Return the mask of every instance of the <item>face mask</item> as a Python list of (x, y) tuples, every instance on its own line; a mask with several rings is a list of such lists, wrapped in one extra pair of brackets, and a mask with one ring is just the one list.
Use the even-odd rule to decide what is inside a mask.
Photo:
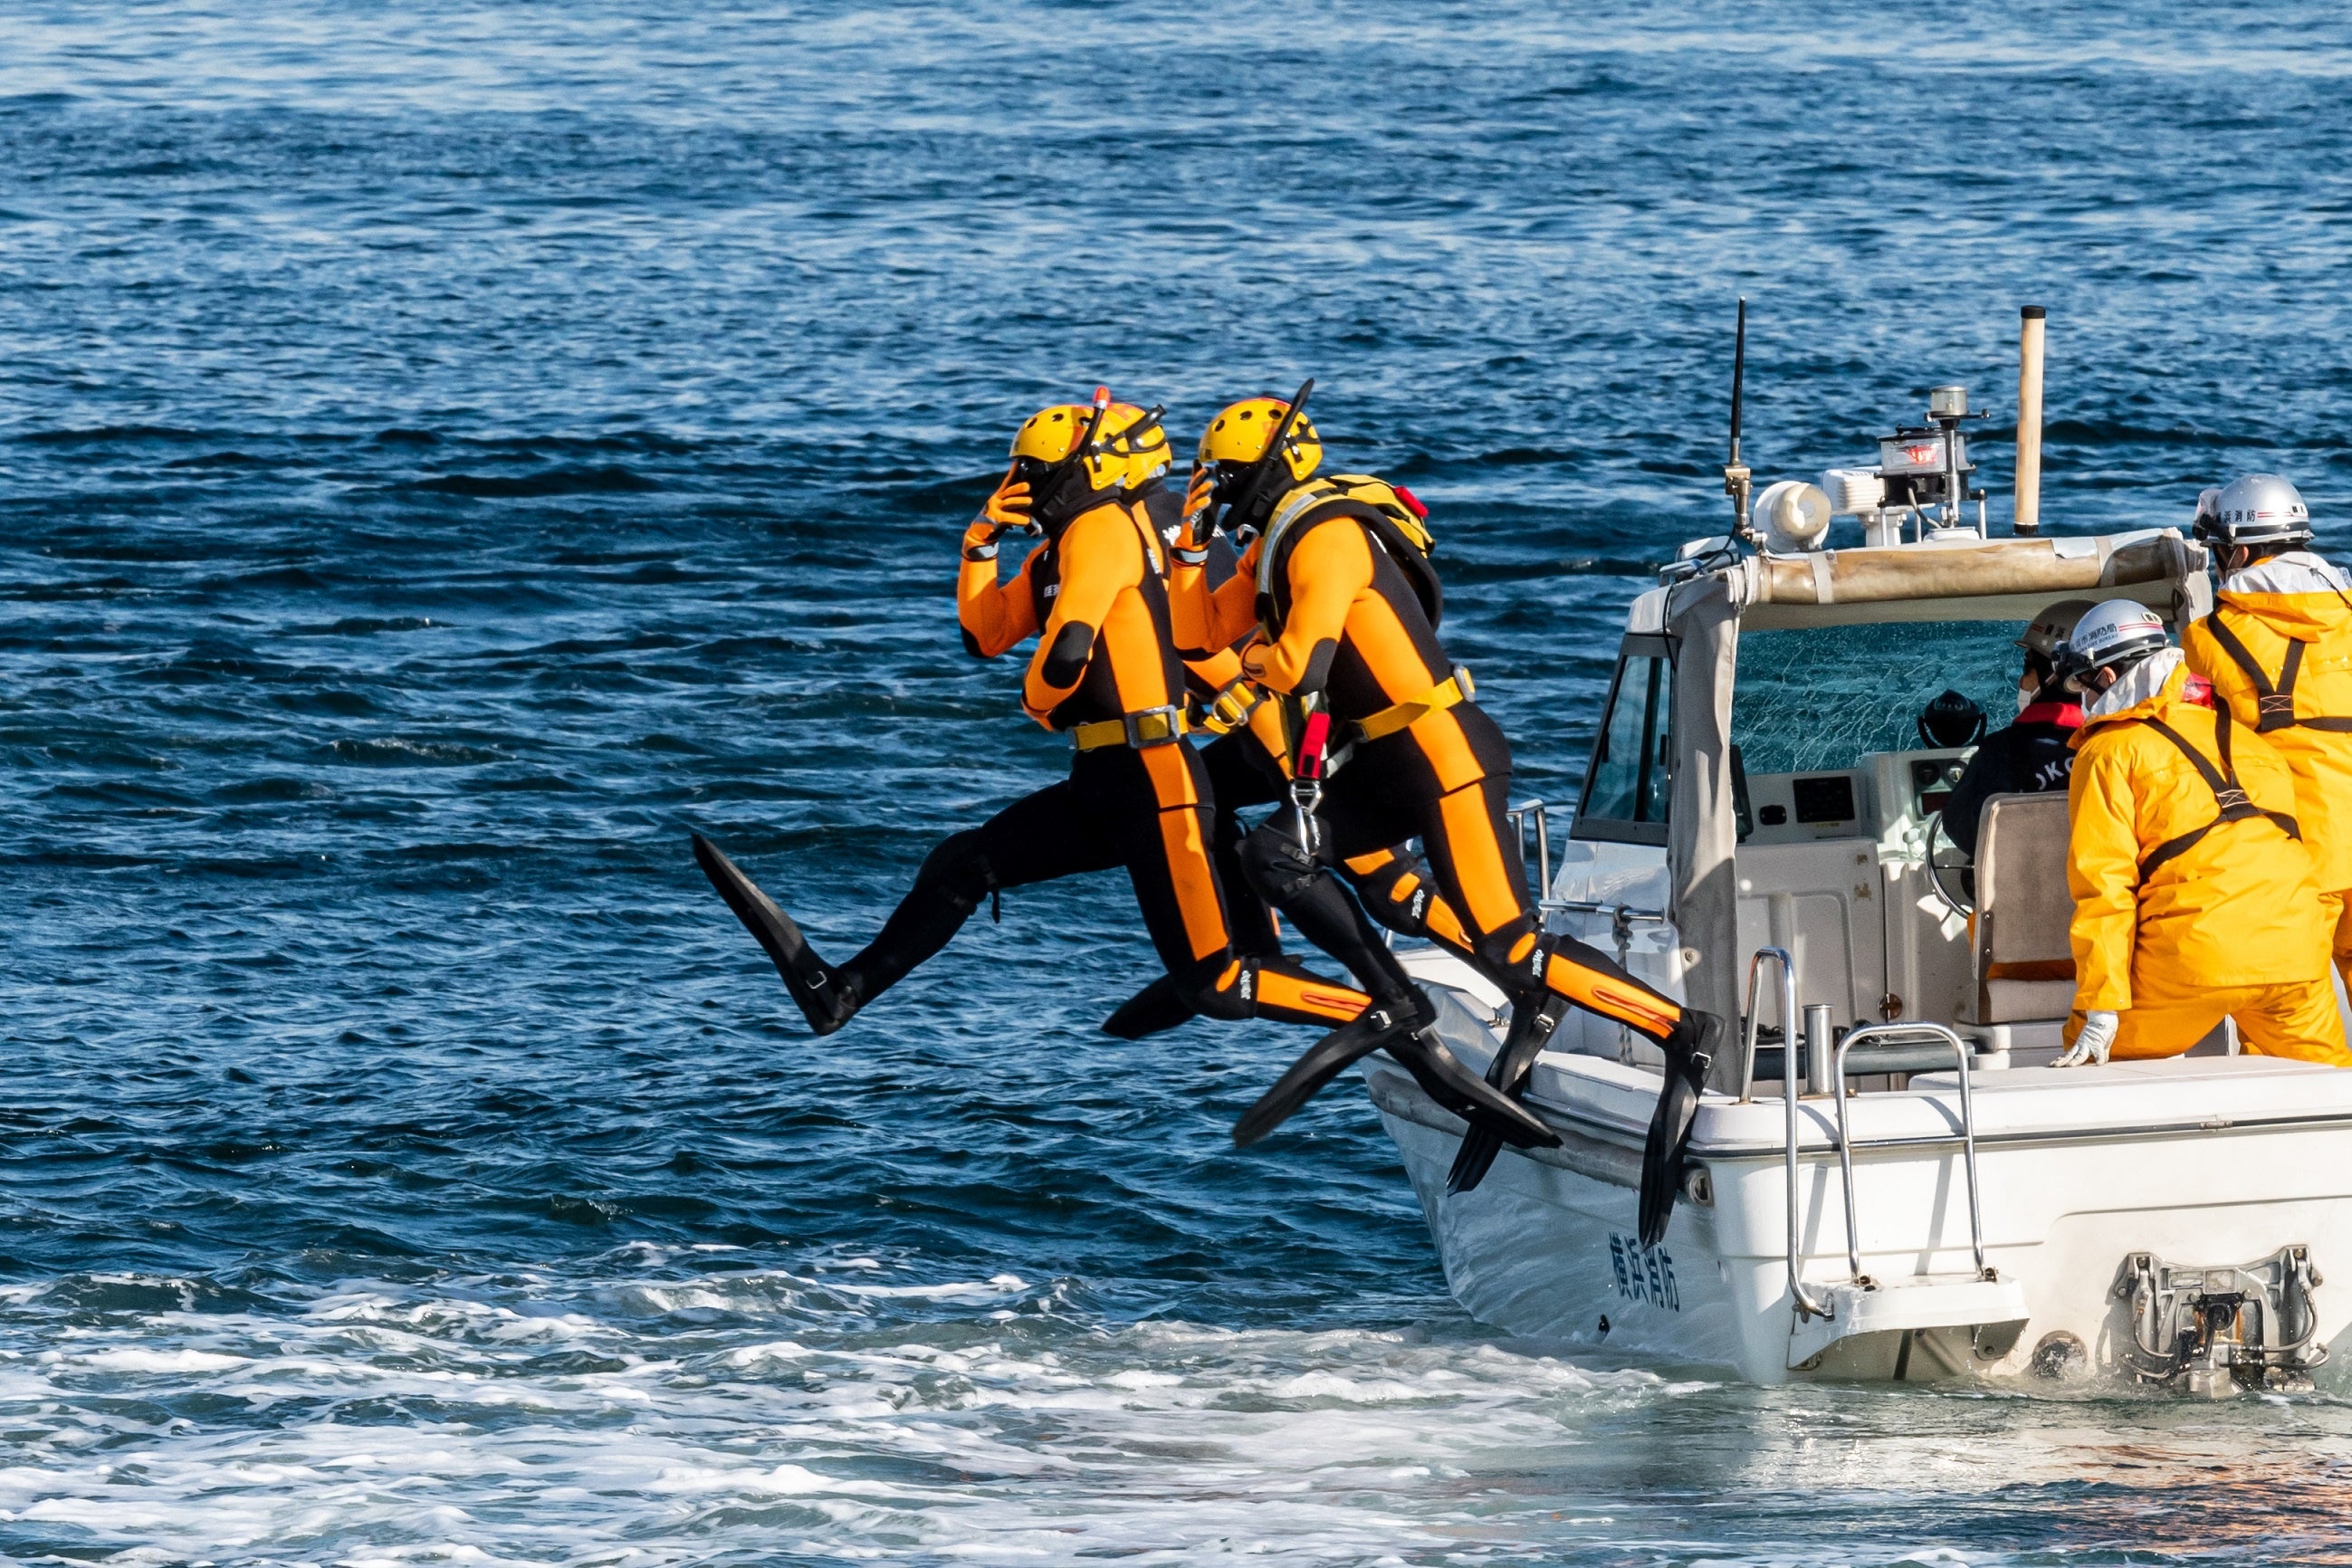
[(2039, 685), (2030, 679), (2021, 682), (2017, 691), (2016, 700), (2017, 711), (2021, 713), (2040, 698), (2041, 692)]

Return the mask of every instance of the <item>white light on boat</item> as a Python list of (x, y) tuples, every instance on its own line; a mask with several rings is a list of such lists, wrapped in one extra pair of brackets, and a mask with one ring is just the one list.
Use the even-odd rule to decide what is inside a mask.
[(1827, 533), (1832, 515), (1830, 497), (1819, 487), (1801, 480), (1782, 480), (1767, 487), (1757, 498), (1753, 516), (1770, 550), (1777, 552), (1800, 552), (1818, 548)]
[(1875, 469), (1831, 468), (1822, 475), (1822, 487), (1827, 497), (1833, 515), (1843, 516), (1874, 512), (1884, 506), (1885, 496), (1885, 480)]
[(1929, 415), (1931, 419), (1958, 419), (1968, 416), (1968, 395), (1964, 386), (1948, 384), (1931, 388), (1929, 395)]

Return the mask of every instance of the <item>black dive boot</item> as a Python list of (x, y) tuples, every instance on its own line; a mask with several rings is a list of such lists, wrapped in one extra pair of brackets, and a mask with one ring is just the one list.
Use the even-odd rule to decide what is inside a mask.
[(846, 1024), (862, 1004), (855, 976), (828, 965), (816, 956), (794, 922), (710, 841), (697, 833), (691, 837), (694, 857), (721, 898), (768, 953), (815, 1035), (829, 1035)]
[(1480, 1124), (1490, 1119), (1502, 1124), (1504, 1139), (1520, 1146), (1557, 1146), (1559, 1138), (1519, 1104), (1502, 1096), (1475, 1076), (1437, 1038), (1433, 1031), (1434, 1009), (1415, 987), (1411, 994), (1412, 1012), (1397, 1004), (1375, 1004), (1356, 1020), (1327, 1035), (1299, 1058), (1234, 1125), (1234, 1142), (1245, 1148), (1278, 1127), (1350, 1064), (1384, 1048), (1407, 1069), (1437, 1103)]
[(1673, 1031), (1660, 1046), (1665, 1056), (1664, 1084), (1645, 1139), (1638, 1205), (1638, 1239), (1643, 1247), (1654, 1247), (1663, 1240), (1682, 1179), (1684, 1156), (1704, 1085), (1725, 1031), (1724, 1020), (1714, 1014), (1685, 1008)]
[[(1537, 999), (1515, 1008), (1512, 1029), (1490, 1063), (1485, 1081), (1517, 1101), (1523, 1096), (1534, 1065), (1565, 1016), (1568, 1001), (1546, 991)], [(1504, 1142), (1494, 1127), (1474, 1124), (1465, 1138), (1449, 1174), (1446, 1191), (1449, 1196), (1472, 1192), (1484, 1181)]]

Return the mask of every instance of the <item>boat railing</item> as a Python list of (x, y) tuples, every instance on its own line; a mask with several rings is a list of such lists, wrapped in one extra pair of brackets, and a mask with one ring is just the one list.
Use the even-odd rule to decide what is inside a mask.
[(1536, 799), (1507, 806), (1506, 814), (1517, 833), (1523, 858), (1525, 854), (1528, 826), (1532, 824), (1535, 832), (1538, 875), (1536, 885), (1537, 900), (1539, 911), (1548, 912), (1559, 906), (1552, 897), (1553, 882), (1548, 805), (1542, 799)]
[(1672, 922), (1664, 910), (1643, 908), (1622, 901), (1560, 899), (1553, 895), (1554, 871), (1551, 856), (1548, 803), (1538, 799), (1510, 805), (1506, 814), (1517, 834), (1523, 856), (1527, 852), (1528, 829), (1534, 829), (1537, 904), (1540, 917), (1559, 913), (1595, 915), (1609, 919), (1621, 965), (1628, 964), (1633, 927), (1644, 924), (1668, 927)]
[(1776, 964), (1780, 973), (1783, 1047), (1783, 1080), (1786, 1139), (1784, 1156), (1787, 1204), (1787, 1277), (1791, 1296), (1801, 1316), (1829, 1317), (1831, 1310), (1808, 1290), (1801, 1276), (1802, 1250), (1801, 1186), (1799, 1163), (1798, 1086), (1794, 1068), (1798, 987), (1795, 960), (1786, 949), (1764, 946), (1751, 956), (1744, 1018), (1744, 1051), (1740, 1098), (1744, 1102), (1751, 1099), (1760, 1013), (1758, 994), (1764, 964)]

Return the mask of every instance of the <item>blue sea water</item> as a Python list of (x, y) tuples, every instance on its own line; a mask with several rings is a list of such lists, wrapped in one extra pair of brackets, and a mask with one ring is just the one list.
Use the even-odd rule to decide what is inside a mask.
[(952, 547), (1024, 414), (1107, 381), (1191, 434), (1221, 399), (1317, 376), (1316, 415), (1335, 456), (1406, 479), (1435, 507), (1457, 653), (1515, 739), (1525, 795), (1572, 790), (1622, 608), (1677, 540), (1716, 527), (1732, 299), (1750, 297), (1748, 454), (1764, 479), (1860, 460), (1934, 381), (1962, 380), (1997, 411), (1980, 447), (2003, 513), (2017, 306), (2051, 308), (2047, 511), (2070, 531), (2183, 521), (2198, 487), (2256, 466), (2293, 474), (2338, 547), (2352, 507), (2352, 19), (2336, 6), (1404, 5), (409, 4), (0, 6), (0, 1552), (30, 1562), (572, 1564), (1272, 1561), (1295, 1564), (2319, 1563), (2352, 1558), (2352, 1409), (2325, 1395), (2209, 1405), (1947, 1388), (1765, 1390), (1498, 1337), (1453, 1307), (1400, 1168), (1360, 1093), (1339, 1091), (1248, 1154), (1224, 1131), (1303, 1039), (1275, 1026), (1206, 1026), (1127, 1047), (1093, 1027), (1151, 968), (1121, 879), (1023, 890), (844, 1035), (814, 1041), (684, 852), (690, 828), (716, 835), (833, 950), (864, 940), (936, 837), (1057, 774), (1066, 753), (1014, 710), (1015, 668), (966, 659), (951, 620)]

